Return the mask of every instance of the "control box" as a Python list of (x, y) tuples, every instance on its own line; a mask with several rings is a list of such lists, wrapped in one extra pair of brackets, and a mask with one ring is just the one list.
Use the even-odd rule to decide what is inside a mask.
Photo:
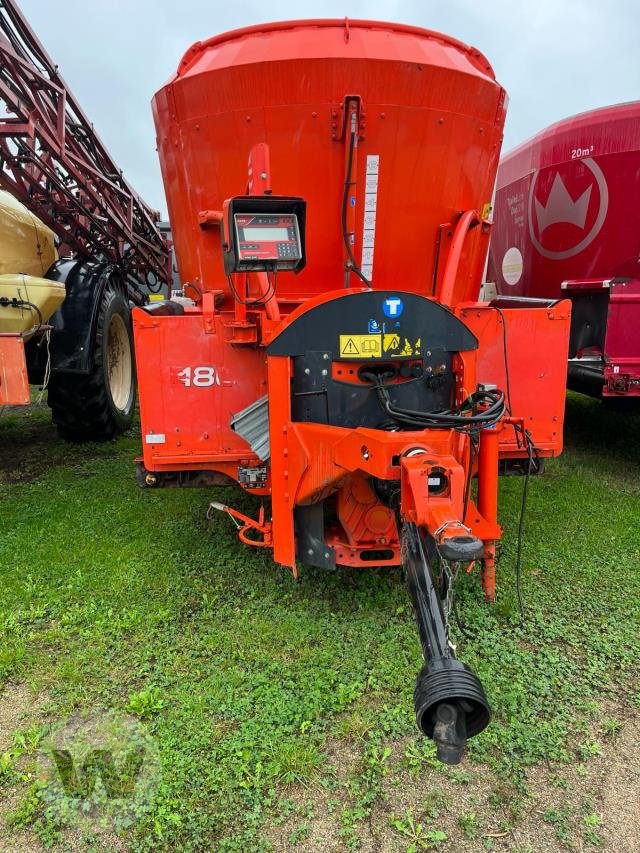
[(298, 272), (305, 264), (304, 235), (305, 203), (303, 199), (265, 195), (237, 197), (225, 201), (223, 213), (223, 252), (225, 271), (227, 275), (234, 272), (273, 271), (287, 270)]
[(235, 213), (234, 220), (239, 262), (244, 267), (246, 263), (276, 262), (283, 268), (295, 267), (302, 255), (297, 217), (295, 214), (288, 215), (278, 214), (243, 214)]

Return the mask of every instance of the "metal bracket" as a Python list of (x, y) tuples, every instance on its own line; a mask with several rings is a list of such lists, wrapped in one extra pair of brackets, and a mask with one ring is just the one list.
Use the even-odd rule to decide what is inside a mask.
[(324, 510), (323, 501), (310, 505), (295, 507), (295, 527), (297, 543), (297, 559), (302, 563), (334, 571), (336, 570), (336, 560), (335, 549), (324, 541)]
[(330, 113), (331, 125), (331, 136), (333, 140), (339, 141), (344, 139), (346, 128), (351, 110), (352, 104), (355, 110), (357, 118), (358, 139), (364, 139), (366, 123), (366, 113), (362, 105), (362, 100), (360, 95), (347, 95), (341, 104), (332, 104)]

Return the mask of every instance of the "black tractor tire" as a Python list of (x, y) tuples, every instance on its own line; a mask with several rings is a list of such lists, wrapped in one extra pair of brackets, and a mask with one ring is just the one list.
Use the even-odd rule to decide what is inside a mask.
[(130, 309), (127, 299), (119, 287), (109, 282), (105, 289), (100, 302), (93, 352), (93, 366), (89, 374), (53, 373), (48, 388), (48, 402), (52, 412), (52, 419), (61, 437), (72, 442), (111, 440), (131, 426), (135, 410), (136, 390), (135, 363)]

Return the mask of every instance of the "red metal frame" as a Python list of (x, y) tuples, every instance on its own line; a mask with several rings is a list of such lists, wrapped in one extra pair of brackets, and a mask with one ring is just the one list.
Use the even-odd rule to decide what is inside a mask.
[[(482, 541), (483, 583), (487, 598), (495, 596), (495, 546), (502, 532), (497, 518), (499, 460), (528, 457), (523, 436), (532, 433), (540, 457), (561, 452), (569, 310), (567, 301), (545, 308), (497, 308), (477, 300), (490, 226), (482, 215), (490, 197), (504, 118), (504, 93), (479, 55), (447, 39), (434, 41), (429, 32), (366, 22), (327, 21), (283, 24), (244, 30), (195, 46), (154, 101), (160, 155), (181, 272), (197, 302), (182, 315), (158, 316), (139, 308), (133, 312), (138, 369), (144, 468), (159, 475), (198, 470), (224, 473), (252, 494), (271, 497), (271, 520), (253, 519), (220, 503), (213, 507), (231, 513), (240, 525), (243, 542), (272, 546), (274, 560), (297, 574), (296, 560), (306, 558), (296, 534), (309, 537), (306, 556), (314, 555), (315, 541), (334, 549), (335, 564), (357, 566), (402, 563), (395, 504), (374, 494), (383, 483), (398, 485), (400, 518), (427, 531), (438, 546), (468, 534)], [(462, 405), (481, 383), (505, 390), (509, 412), (494, 428), (481, 430), (477, 449), (468, 433), (454, 428), (402, 430), (330, 425), (292, 417), (293, 355), (277, 354), (277, 338), (314, 311), (345, 296), (344, 284), (351, 285), (348, 298), (359, 299), (361, 287), (345, 264), (345, 239), (358, 262), (364, 255), (365, 233), (375, 231), (372, 291), (397, 293), (399, 303), (412, 293), (448, 306), (476, 337), (479, 347), (452, 354), (450, 384), (455, 404)], [(249, 151), (249, 192), (269, 193), (273, 168), (278, 190), (304, 198), (310, 212), (306, 228), (308, 263), (298, 276), (279, 275), (275, 294), (265, 277), (225, 279), (219, 228), (230, 200), (246, 185), (244, 151)], [(265, 463), (230, 423), (268, 395), (268, 417), (262, 407), (261, 436), (271, 447)], [(351, 319), (345, 332), (366, 338), (367, 328), (385, 336), (397, 318), (381, 312)], [(345, 361), (327, 340), (320, 375), (329, 377), (339, 366), (363, 384), (358, 361)], [(323, 501), (321, 538), (294, 517)], [(197, 368), (211, 381), (204, 388), (184, 380)], [(263, 480), (246, 485), (246, 468), (265, 468)], [(427, 358), (430, 327), (414, 346)], [(444, 489), (435, 493), (428, 481), (441, 472)], [(291, 85), (303, 72), (305, 83), (300, 92)], [(246, 302), (270, 294), (266, 305)], [(479, 487), (475, 501), (470, 485), (475, 476)], [(297, 92), (291, 104), (283, 92)], [(441, 167), (449, 157), (455, 168)], [(350, 152), (353, 131), (358, 145)]]
[[(263, 349), (235, 344), (224, 337), (225, 325), (236, 321), (234, 312), (217, 310), (212, 292), (207, 292), (201, 308), (191, 308), (182, 316), (156, 317), (139, 308), (134, 310), (145, 469), (158, 473), (201, 469), (220, 472), (238, 482), (238, 468), (262, 465), (245, 441), (228, 426), (229, 417), (269, 391), (270, 460), (265, 484), (245, 490), (271, 497), (271, 521), (255, 520), (224, 507), (243, 523), (241, 537), (246, 544), (257, 544), (245, 534), (254, 529), (261, 543), (273, 547), (274, 559), (297, 573), (293, 510), (335, 492), (340, 527), (327, 532), (326, 544), (334, 547), (340, 564), (363, 567), (372, 565), (366, 554), (377, 549), (391, 552), (377, 563), (400, 564), (400, 546), (394, 524), (385, 524), (383, 505), (353, 493), (362, 477), (401, 481), (402, 515), (441, 537), (460, 535), (462, 524), (484, 542), (483, 583), (488, 599), (495, 596), (495, 544), (502, 537), (497, 515), (499, 459), (527, 457), (521, 437), (526, 428), (534, 437), (539, 457), (554, 456), (562, 450), (562, 417), (566, 371), (562, 350), (566, 351), (570, 314), (568, 300), (544, 310), (536, 308), (498, 310), (485, 303), (460, 305), (455, 311), (479, 339), (479, 350), (459, 355), (456, 368), (460, 401), (478, 381), (509, 388), (508, 399), (512, 413), (496, 429), (481, 432), (479, 456), (472, 458), (467, 437), (450, 430), (391, 432), (364, 428), (352, 429), (291, 421), (291, 361), (288, 357), (266, 356)], [(177, 378), (184, 365), (216, 365), (215, 383), (208, 387), (187, 386)], [(336, 290), (306, 301), (279, 323), (280, 332), (311, 310), (343, 293)], [(424, 484), (431, 468), (445, 469), (452, 487), (442, 497), (429, 497)], [(478, 476), (477, 501), (462, 502), (468, 476)], [(407, 450), (423, 447), (424, 453), (403, 457)], [(381, 518), (367, 521), (370, 511), (381, 511)], [(248, 314), (256, 322), (263, 309)]]
[(576, 365), (582, 358), (595, 356), (602, 360), (602, 394), (603, 398), (640, 397), (640, 354), (637, 332), (640, 322), (640, 278), (621, 278), (616, 279), (581, 279), (562, 282), (562, 290), (574, 303), (592, 298), (596, 294), (606, 294), (606, 303), (600, 305), (604, 316), (600, 318), (604, 326), (604, 338), (599, 346), (576, 352)]
[(4, 108), (4, 116), (0, 116), (0, 185), (21, 201), (55, 232), (61, 241), (61, 253), (70, 252), (80, 258), (105, 258), (117, 264), (143, 283), (150, 272), (161, 282), (171, 282), (171, 264), (167, 243), (155, 224), (160, 217), (131, 189), (41, 43), (30, 27), (14, 0), (3, 0), (0, 4), (0, 106)]

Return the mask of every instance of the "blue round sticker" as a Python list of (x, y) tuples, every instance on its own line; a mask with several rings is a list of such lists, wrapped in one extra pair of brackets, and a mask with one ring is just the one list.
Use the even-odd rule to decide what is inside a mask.
[(397, 318), (402, 314), (404, 306), (401, 298), (396, 296), (392, 296), (386, 298), (383, 302), (383, 311), (386, 317), (391, 318)]

